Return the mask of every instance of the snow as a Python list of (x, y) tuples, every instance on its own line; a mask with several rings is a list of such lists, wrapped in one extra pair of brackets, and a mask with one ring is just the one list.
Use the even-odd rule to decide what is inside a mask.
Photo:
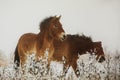
[[(65, 69), (64, 63), (62, 60), (61, 62), (51, 61), (50, 66), (48, 66), (48, 60), (47, 62), (48, 57), (47, 57), (49, 53), (47, 49), (45, 52), (45, 57), (39, 59), (39, 61), (35, 62), (35, 55), (33, 54), (28, 56), (26, 63), (23, 68), (20, 67), (19, 66), (17, 72), (15, 69), (16, 65), (12, 63), (8, 64), (8, 65), (3, 67), (2, 65), (0, 68), (0, 79), (13, 79), (18, 80), (18, 79), (35, 80), (39, 80), (39, 79), (43, 80), (47, 79), (48, 80), (103, 80), (107, 79), (112, 80), (119, 80), (120, 78), (120, 56), (119, 54), (114, 57), (112, 56), (113, 57), (108, 56), (106, 57), (106, 61), (102, 63), (98, 63), (95, 58), (95, 55), (91, 55), (88, 53), (84, 55), (78, 55), (79, 59), (78, 58), (77, 63), (78, 67), (77, 67), (79, 75), (76, 76), (76, 75), (72, 67), (70, 66), (68, 69)], [(67, 72), (66, 74), (65, 72), (67, 70)]]

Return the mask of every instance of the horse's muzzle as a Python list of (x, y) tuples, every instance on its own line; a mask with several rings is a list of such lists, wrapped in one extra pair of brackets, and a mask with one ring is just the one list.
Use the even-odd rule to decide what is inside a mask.
[(66, 38), (66, 34), (65, 33), (61, 33), (60, 38), (61, 41), (64, 41)]
[(105, 57), (103, 56), (101, 56), (98, 62), (103, 63), (101, 62), (105, 61)]

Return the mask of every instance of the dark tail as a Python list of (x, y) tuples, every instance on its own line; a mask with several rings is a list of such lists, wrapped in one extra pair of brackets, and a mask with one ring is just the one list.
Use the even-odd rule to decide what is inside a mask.
[(20, 60), (18, 52), (18, 46), (17, 46), (14, 53), (15, 54), (14, 57), (14, 62), (18, 68), (20, 65)]

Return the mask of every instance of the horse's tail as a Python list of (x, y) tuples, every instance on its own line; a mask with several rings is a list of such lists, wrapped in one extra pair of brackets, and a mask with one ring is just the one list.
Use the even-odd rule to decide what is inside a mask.
[(18, 68), (20, 65), (20, 60), (18, 52), (18, 47), (17, 45), (14, 53), (14, 62)]

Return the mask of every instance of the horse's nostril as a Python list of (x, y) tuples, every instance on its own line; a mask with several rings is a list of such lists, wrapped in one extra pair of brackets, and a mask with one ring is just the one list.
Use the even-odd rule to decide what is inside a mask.
[(64, 41), (66, 37), (66, 35), (64, 35), (61, 37), (61, 41)]
[(67, 38), (66, 37), (66, 35), (63, 35), (63, 39)]
[(105, 57), (103, 55), (102, 60), (105, 61)]
[(103, 61), (100, 60), (97, 62), (101, 63)]
[(98, 63), (99, 61), (100, 63), (104, 61), (105, 61), (105, 57), (103, 56), (99, 59)]
[(66, 35), (63, 31), (59, 36), (61, 41), (64, 41), (66, 37)]

